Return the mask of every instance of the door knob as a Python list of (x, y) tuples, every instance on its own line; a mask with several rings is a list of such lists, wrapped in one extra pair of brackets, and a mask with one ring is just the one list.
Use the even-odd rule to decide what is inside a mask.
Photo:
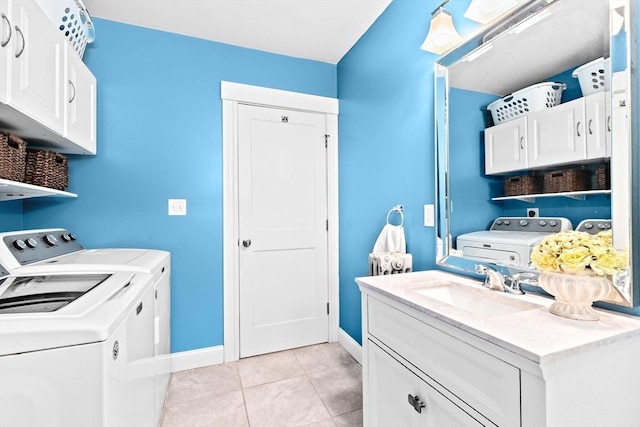
[(248, 240), (243, 240), (242, 245), (246, 248), (250, 247), (251, 243), (252, 243), (250, 239), (246, 239)]

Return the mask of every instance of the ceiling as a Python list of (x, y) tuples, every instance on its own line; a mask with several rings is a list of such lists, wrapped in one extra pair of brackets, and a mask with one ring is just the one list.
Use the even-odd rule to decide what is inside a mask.
[[(338, 62), (367, 30), (391, 2), (391, 0), (82, 0), (92, 17), (105, 19), (259, 50), (334, 64)], [(100, 37), (98, 28), (96, 39)]]

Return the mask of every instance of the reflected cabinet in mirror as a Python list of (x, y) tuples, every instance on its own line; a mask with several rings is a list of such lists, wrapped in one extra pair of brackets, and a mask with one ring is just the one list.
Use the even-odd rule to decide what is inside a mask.
[(522, 282), (524, 286), (537, 286), (538, 271), (529, 260), (533, 247), (547, 235), (563, 229), (577, 229), (593, 235), (602, 230), (611, 230), (614, 248), (629, 255), (626, 267), (613, 276), (613, 288), (605, 301), (628, 307), (640, 305), (640, 276), (631, 259), (639, 252), (639, 184), (637, 122), (637, 2), (629, 0), (614, 1), (535, 0), (523, 3), (507, 17), (486, 26), (459, 47), (440, 58), (435, 65), (435, 106), (438, 264), (473, 274), (488, 266)]

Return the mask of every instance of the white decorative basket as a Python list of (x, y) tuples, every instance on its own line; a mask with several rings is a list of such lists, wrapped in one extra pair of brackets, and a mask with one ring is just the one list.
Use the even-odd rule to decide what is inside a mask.
[(56, 27), (64, 34), (65, 38), (69, 41), (80, 58), (82, 58), (87, 44), (93, 42), (95, 38), (95, 34), (94, 27), (89, 14), (81, 0), (36, 0), (36, 2)]
[(565, 83), (548, 82), (544, 82), (522, 89), (495, 101), (487, 106), (487, 110), (491, 111), (493, 120), (496, 125), (516, 118), (529, 113), (542, 110), (556, 106), (561, 102), (562, 93), (566, 88)]
[(610, 64), (610, 58), (605, 59), (601, 57), (579, 67), (574, 70), (571, 76), (578, 79), (583, 95), (586, 96), (604, 90), (610, 90), (611, 73)]

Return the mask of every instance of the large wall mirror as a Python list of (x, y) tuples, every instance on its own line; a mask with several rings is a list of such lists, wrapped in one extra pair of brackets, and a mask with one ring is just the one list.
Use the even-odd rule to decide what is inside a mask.
[[(629, 250), (629, 263), (640, 252), (638, 140), (637, 135), (637, 2), (632, 0), (533, 0), (522, 3), (508, 16), (486, 26), (459, 47), (440, 58), (435, 64), (436, 182), (438, 264), (472, 274), (480, 261), (508, 275), (518, 274), (525, 286), (537, 286), (537, 272), (526, 257), (514, 256), (509, 245), (524, 244), (511, 241), (502, 246), (494, 242), (490, 251), (462, 251), (458, 239), (464, 235), (489, 228), (497, 218), (520, 218), (538, 214), (529, 220), (538, 222), (547, 218), (567, 218), (574, 229), (586, 220), (593, 220), (592, 224), (612, 228), (614, 245), (619, 250)], [(614, 287), (606, 302), (629, 307), (640, 305), (640, 269), (629, 266), (628, 270), (614, 278)], [(542, 82), (549, 82), (550, 91), (562, 90), (553, 107), (528, 109), (512, 103), (532, 101), (508, 96)], [(582, 178), (567, 189), (546, 191), (545, 177)], [(516, 110), (515, 116), (502, 120), (486, 108), (497, 101)], [(532, 184), (523, 193), (507, 194), (506, 184), (522, 179)], [(580, 81), (586, 71), (604, 82), (599, 88)]]

